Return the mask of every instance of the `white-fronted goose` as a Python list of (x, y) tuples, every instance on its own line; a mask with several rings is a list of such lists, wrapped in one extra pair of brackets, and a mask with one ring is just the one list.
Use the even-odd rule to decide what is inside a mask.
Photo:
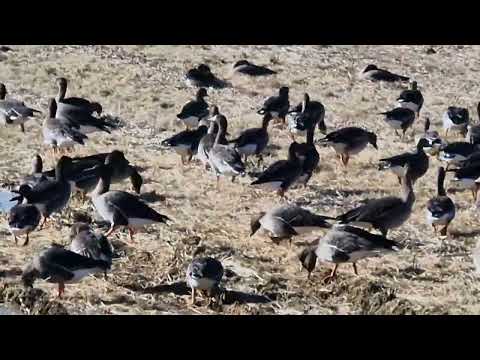
[(197, 92), (195, 99), (190, 101), (184, 105), (181, 111), (177, 116), (178, 120), (182, 122), (186, 127), (187, 129), (192, 128), (196, 128), (201, 120), (209, 115), (208, 105), (204, 98), (208, 96), (207, 92), (205, 88), (200, 88)]
[(288, 123), (290, 132), (294, 135), (297, 134), (301, 136), (304, 136), (309, 128), (311, 123), (317, 124), (319, 130), (324, 134), (326, 134), (325, 115), (325, 109), (323, 104), (318, 101), (311, 101), (309, 96), (306, 92), (304, 95), (303, 101), (288, 112)]
[(276, 191), (279, 196), (284, 197), (285, 193), (300, 177), (303, 171), (303, 165), (305, 158), (303, 154), (300, 154), (300, 148), (298, 143), (294, 142), (289, 146), (288, 160), (280, 160), (273, 163), (264, 171), (258, 176), (257, 180), (253, 181), (250, 185), (255, 186), (259, 186), (271, 190)]
[(263, 116), (262, 127), (260, 128), (253, 128), (247, 129), (241, 132), (240, 136), (233, 140), (228, 142), (232, 144), (239, 154), (244, 156), (244, 160), (246, 163), (248, 156), (257, 155), (259, 159), (259, 162), (263, 160), (261, 153), (264, 151), (269, 142), (268, 125), (272, 118), (271, 113), (267, 113)]
[(407, 130), (413, 125), (415, 118), (415, 112), (408, 108), (399, 107), (389, 111), (381, 113), (379, 115), (385, 115), (385, 122), (394, 129), (397, 136), (400, 136), (397, 130), (402, 130), (402, 139), (404, 138)]
[(464, 142), (455, 142), (445, 145), (440, 148), (439, 159), (447, 163), (447, 169), (449, 169), (450, 165), (458, 165), (465, 160), (470, 156), (479, 150), (480, 150), (478, 146), (470, 143)]
[(261, 109), (257, 111), (258, 114), (263, 115), (268, 112), (274, 118), (280, 119), (285, 123), (285, 117), (288, 112), (290, 104), (289, 101), (289, 87), (280, 87), (278, 96), (273, 96), (268, 98), (264, 103)]
[(128, 227), (130, 238), (133, 242), (133, 236), (138, 228), (155, 223), (164, 223), (170, 219), (166, 216), (159, 213), (140, 200), (137, 196), (121, 191), (109, 191), (113, 171), (112, 167), (107, 164), (100, 167), (100, 179), (95, 189), (91, 195), (94, 206), (102, 218), (111, 224), (109, 231), (104, 235), (108, 237), (114, 230), (120, 227)]
[[(209, 119), (210, 124), (206, 135), (202, 137), (199, 143), (197, 153), (197, 157), (203, 164), (206, 170), (207, 170), (209, 166), (209, 155), (210, 151), (214, 144), (219, 128), (216, 120), (218, 115), (220, 115), (218, 107), (214, 105), (211, 109), (211, 116)], [(225, 137), (220, 138), (220, 144), (225, 145), (229, 144)]]
[(451, 181), (457, 183), (460, 188), (467, 189), (471, 190), (474, 202), (476, 201), (478, 192), (480, 185), (478, 182), (480, 178), (480, 163), (476, 163), (478, 164), (473, 164), (469, 166), (465, 166), (457, 169), (451, 169), (446, 172), (453, 172), (454, 175)]
[(346, 224), (364, 227), (372, 227), (380, 231), (383, 236), (387, 236), (388, 230), (399, 227), (408, 220), (412, 212), (412, 208), (415, 201), (415, 197), (410, 176), (409, 177), (407, 172), (403, 186), (404, 193), (403, 198), (395, 197), (386, 197), (378, 199), (367, 200), (364, 204), (347, 212), (337, 217), (341, 224)]
[(399, 251), (401, 247), (399, 243), (388, 239), (384, 236), (373, 234), (359, 228), (348, 226), (335, 226), (322, 238), (319, 241), (317, 246), (308, 247), (300, 254), (299, 259), (304, 267), (309, 272), (309, 276), (315, 265), (317, 257), (321, 261), (329, 262), (335, 264), (330, 275), (321, 280), (325, 282), (332, 280), (336, 277), (337, 270), (340, 264), (345, 263), (352, 263), (355, 275), (358, 275), (356, 263), (361, 259), (380, 256), (384, 254)]
[(185, 76), (185, 79), (187, 86), (195, 87), (214, 88), (222, 88), (226, 86), (225, 82), (217, 78), (211, 71), (210, 67), (205, 64), (201, 64), (194, 68), (188, 70)]
[(359, 153), (364, 150), (369, 143), (376, 149), (378, 150), (376, 134), (358, 127), (346, 127), (329, 133), (325, 138), (317, 140), (317, 143), (326, 146), (331, 146), (340, 157), (341, 162), (346, 166), (347, 166), (350, 157)]
[(201, 125), (197, 129), (191, 130), (185, 130), (180, 132), (169, 138), (164, 140), (161, 142), (162, 146), (168, 147), (173, 149), (177, 153), (181, 155), (181, 160), (182, 166), (191, 161), (192, 157), (197, 153), (199, 143), (202, 138), (206, 135), (208, 130), (207, 126)]
[(315, 214), (308, 210), (295, 205), (285, 205), (283, 206), (278, 206), (266, 212), (262, 212), (252, 217), (250, 225), (251, 229), (250, 237), (252, 236), (260, 229), (267, 231), (273, 241), (277, 242), (284, 239), (290, 239), (294, 236), (311, 232), (320, 229), (330, 228), (331, 224), (326, 221), (335, 219), (333, 218)]
[(225, 141), (225, 135), (227, 131), (227, 126), (228, 126), (226, 117), (222, 115), (218, 115), (216, 119), (219, 129), (213, 146), (209, 154), (209, 163), (212, 170), (215, 174), (217, 179), (217, 189), (219, 186), (219, 180), (220, 176), (232, 176), (232, 183), (236, 176), (245, 176), (245, 166), (241, 159), (240, 154), (234, 148), (227, 145), (222, 145)]
[(52, 98), (49, 102), (49, 116), (44, 120), (42, 130), (43, 131), (44, 143), (51, 146), (54, 152), (61, 149), (67, 148), (72, 148), (76, 144), (85, 145), (85, 140), (89, 138), (78, 130), (79, 126), (63, 118), (56, 118), (57, 106), (56, 101)]
[(265, 76), (277, 74), (277, 72), (270, 69), (264, 66), (261, 66), (253, 64), (246, 60), (240, 60), (235, 63), (233, 67), (235, 73), (237, 73), (254, 77), (263, 76)]
[(12, 99), (6, 100), (7, 91), (6, 86), (2, 83), (0, 83), (0, 120), (6, 124), (4, 125), (19, 125), (22, 132), (26, 132), (25, 131), (24, 123), (30, 119), (30, 118), (35, 116), (35, 113), (41, 113), (40, 111), (26, 106), (24, 102)]
[(437, 192), (437, 196), (428, 200), (427, 205), (427, 222), (433, 226), (435, 234), (437, 233), (437, 226), (441, 225), (445, 226), (440, 230), (440, 235), (445, 236), (447, 235), (447, 230), (450, 223), (455, 217), (455, 204), (446, 194), (444, 186), (445, 173), (445, 169), (442, 167), (440, 167), (438, 173)]
[(23, 195), (18, 195), (9, 201), (18, 201), (17, 205), (16, 205), (10, 209), (8, 217), (8, 226), (10, 231), (14, 238), (15, 244), (18, 242), (17, 237), (21, 235), (26, 235), (26, 239), (22, 246), (26, 246), (29, 242), (29, 233), (33, 232), (37, 227), (40, 221), (41, 217), (40, 212), (36, 206), (31, 204), (22, 204), (23, 200)]
[(56, 79), (56, 83), (58, 87), (58, 93), (56, 97), (59, 112), (76, 112), (80, 111), (89, 114), (96, 112), (99, 116), (103, 111), (102, 106), (97, 102), (93, 102), (84, 98), (76, 97), (71, 97), (65, 98), (68, 84), (67, 78), (61, 77)]
[(408, 174), (413, 184), (427, 172), (429, 167), (429, 159), (424, 150), (429, 144), (425, 138), (420, 138), (417, 144), (415, 152), (408, 152), (388, 158), (380, 159), (379, 162), (379, 170), (390, 170), (397, 176), (400, 184), (402, 183), (402, 179)]
[(400, 81), (404, 82), (409, 81), (408, 77), (403, 76), (392, 73), (390, 71), (378, 68), (376, 65), (370, 64), (363, 69), (364, 70), (360, 73), (360, 77), (367, 80), (376, 81), (395, 82)]
[(189, 265), (186, 272), (186, 281), (191, 290), (192, 297), (191, 298), (191, 303), (195, 304), (197, 291), (205, 291), (209, 297), (209, 305), (212, 297), (217, 297), (220, 292), (219, 286), (224, 273), (223, 267), (220, 261), (210, 257), (195, 258)]
[(402, 91), (400, 95), (397, 99), (399, 106), (404, 108), (408, 108), (416, 113), (417, 117), (419, 117), (419, 113), (423, 106), (424, 100), (422, 93), (418, 90), (416, 81), (412, 81), (410, 89)]
[(79, 282), (83, 278), (89, 275), (99, 272), (103, 272), (110, 269), (110, 265), (107, 261), (93, 259), (83, 256), (57, 245), (52, 245), (51, 247), (41, 252), (28, 264), (23, 272), (21, 277), (23, 284), (27, 287), (32, 287), (36, 279), (42, 279), (52, 283), (58, 283), (58, 295), (59, 299), (63, 295), (66, 284)]
[(467, 132), (467, 127), (469, 123), (469, 114), (468, 109), (459, 107), (451, 106), (446, 111), (443, 116), (443, 127), (445, 132), (445, 136), (449, 135), (448, 134), (449, 130), (456, 130), (461, 132), (465, 136)]

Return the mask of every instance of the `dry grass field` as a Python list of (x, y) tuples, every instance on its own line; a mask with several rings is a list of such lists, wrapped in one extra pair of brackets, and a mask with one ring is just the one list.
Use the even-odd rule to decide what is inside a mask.
[[(433, 128), (440, 130), (442, 113), (451, 105), (468, 107), (474, 119), (480, 95), (480, 46), (435, 46), (436, 54), (428, 54), (426, 46), (15, 46), (0, 62), (0, 82), (5, 83), (10, 95), (46, 112), (48, 98), (56, 95), (55, 78), (62, 75), (70, 80), (68, 94), (85, 97), (101, 102), (106, 112), (120, 117), (127, 125), (111, 135), (95, 134), (86, 146), (75, 148), (78, 155), (121, 149), (132, 163), (142, 168), (145, 181), (142, 196), (156, 209), (174, 220), (174, 224), (153, 226), (138, 235), (134, 243), (129, 242), (127, 233), (117, 233), (111, 238), (115, 249), (120, 255), (106, 281), (102, 276), (88, 278), (78, 284), (67, 285), (64, 299), (56, 300), (56, 286), (38, 280), (35, 291), (25, 292), (17, 278), (26, 261), (52, 242), (67, 244), (72, 210), (93, 213), (91, 203), (72, 199), (69, 210), (51, 226), (32, 234), (29, 247), (15, 246), (8, 232), (5, 215), (0, 217), (0, 303), (19, 305), (23, 313), (40, 314), (378, 314), (476, 314), (480, 312), (480, 283), (475, 276), (471, 253), (480, 235), (480, 223), (469, 192), (451, 192), (457, 207), (457, 216), (451, 226), (451, 236), (442, 244), (425, 221), (425, 204), (436, 192), (436, 177), (439, 161), (431, 157), (429, 172), (415, 185), (416, 201), (412, 217), (400, 228), (390, 232), (389, 237), (406, 245), (399, 253), (359, 262), (359, 276), (354, 275), (350, 266), (340, 266), (338, 281), (326, 285), (320, 281), (332, 267), (320, 263), (308, 281), (296, 257), (305, 244), (321, 236), (322, 232), (296, 238), (290, 248), (287, 243), (275, 244), (259, 234), (249, 238), (249, 217), (280, 202), (276, 195), (251, 189), (248, 176), (234, 183), (222, 178), (222, 191), (217, 191), (214, 177), (196, 162), (181, 169), (179, 156), (161, 147), (159, 142), (181, 129), (174, 119), (184, 103), (195, 95), (195, 90), (188, 87), (180, 80), (188, 68), (201, 62), (209, 64), (216, 75), (232, 82), (233, 87), (221, 90), (209, 90), (208, 103), (218, 105), (229, 121), (229, 132), (233, 137), (242, 129), (260, 124), (262, 118), (255, 113), (266, 97), (276, 93), (279, 86), (290, 86), (291, 105), (300, 102), (305, 91), (325, 105), (327, 130), (353, 125), (365, 127), (377, 133), (379, 151), (370, 146), (351, 161), (346, 170), (339, 166), (332, 149), (319, 147), (320, 167), (307, 188), (294, 189), (287, 193), (288, 200), (322, 214), (334, 216), (350, 208), (363, 199), (399, 194), (400, 190), (395, 175), (377, 170), (378, 159), (413, 149), (417, 138), (422, 134), (425, 115), (431, 118)], [(424, 111), (405, 141), (400, 141), (377, 113), (393, 108), (400, 91), (407, 86), (371, 83), (359, 80), (357, 74), (369, 62), (416, 79), (425, 98)], [(54, 163), (43, 145), (40, 124), (30, 120), (23, 135), (17, 127), (0, 127), (0, 184), (9, 184), (29, 172), (32, 157), (37, 152), (46, 158), (46, 167), (51, 168)], [(189, 306), (189, 292), (184, 283), (186, 266), (197, 253), (221, 259), (226, 271), (223, 284), (228, 291), (222, 307)], [(259, 80), (230, 78), (231, 64), (243, 57), (280, 71), (276, 77)], [(290, 139), (286, 130), (270, 129), (271, 146), (265, 159), (267, 165), (280, 158), (285, 158)], [(123, 183), (114, 188), (129, 189), (129, 183)], [(452, 133), (449, 140), (460, 137)]]

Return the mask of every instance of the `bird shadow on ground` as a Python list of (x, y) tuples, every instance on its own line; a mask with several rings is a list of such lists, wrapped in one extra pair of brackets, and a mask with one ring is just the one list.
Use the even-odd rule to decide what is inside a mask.
[(152, 191), (143, 193), (140, 195), (139, 196), (140, 199), (148, 203), (162, 202), (166, 200), (166, 196), (162, 194), (158, 194), (155, 190)]
[(480, 235), (480, 229), (475, 229), (468, 231), (456, 230), (452, 230), (450, 231), (450, 235), (454, 238), (458, 238), (463, 237), (468, 238), (472, 238), (477, 236)]
[(16, 267), (14, 268), (4, 270), (0, 270), (0, 278), (11, 278), (20, 276), (22, 273), (22, 269)]

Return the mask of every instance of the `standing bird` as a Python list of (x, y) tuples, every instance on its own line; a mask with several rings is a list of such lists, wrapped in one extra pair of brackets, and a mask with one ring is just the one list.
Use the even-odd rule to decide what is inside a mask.
[(225, 82), (217, 78), (211, 71), (210, 67), (205, 64), (200, 64), (195, 68), (189, 69), (185, 76), (185, 81), (187, 85), (192, 87), (217, 88), (222, 88), (226, 86)]
[(350, 157), (359, 153), (364, 150), (369, 143), (376, 149), (378, 150), (376, 134), (358, 127), (347, 127), (331, 132), (324, 138), (316, 142), (324, 146), (331, 146), (339, 157), (344, 166), (348, 164)]
[[(46, 180), (47, 176), (42, 173), (43, 169), (43, 161), (40, 155), (36, 154), (32, 162), (32, 173), (28, 175), (23, 177), (20, 185), (24, 185), (22, 184), (28, 185), (33, 188), (35, 186), (42, 181)], [(51, 177), (54, 177), (54, 171), (52, 171)]]
[(293, 135), (297, 134), (302, 136), (305, 135), (311, 123), (317, 124), (320, 131), (325, 135), (327, 130), (324, 120), (325, 118), (325, 109), (323, 104), (318, 101), (311, 101), (309, 96), (306, 92), (304, 95), (303, 101), (288, 112), (288, 122), (290, 131)]
[(22, 132), (26, 132), (25, 131), (24, 123), (32, 117), (34, 117), (36, 113), (41, 113), (40, 111), (26, 106), (24, 102), (12, 99), (6, 100), (7, 91), (6, 86), (2, 83), (0, 83), (0, 120), (6, 124), (4, 125), (19, 125)]
[(367, 80), (376, 81), (395, 82), (400, 81), (404, 82), (409, 80), (409, 78), (404, 76), (398, 75), (386, 70), (378, 68), (376, 65), (370, 64), (364, 68), (360, 74), (360, 77)]
[(206, 292), (209, 297), (209, 304), (211, 303), (211, 299), (214, 295), (216, 297), (220, 292), (220, 288), (219, 286), (223, 276), (224, 270), (220, 261), (210, 257), (195, 258), (189, 265), (186, 272), (186, 281), (191, 290), (191, 305), (195, 304), (196, 298), (196, 292), (199, 291)]
[(419, 117), (419, 113), (423, 106), (424, 100), (422, 93), (418, 90), (416, 81), (412, 81), (410, 89), (403, 90), (400, 95), (397, 99), (399, 106), (403, 108), (407, 108), (415, 112), (417, 117)]
[(402, 134), (401, 138), (404, 139), (406, 131), (413, 125), (415, 118), (415, 112), (408, 108), (404, 107), (399, 107), (389, 111), (380, 113), (380, 115), (385, 115), (385, 122), (394, 129), (397, 136), (400, 136), (397, 130), (402, 130)]
[(320, 157), (318, 152), (314, 143), (315, 122), (311, 122), (307, 130), (306, 139), (306, 143), (300, 143), (298, 146), (299, 152), (304, 158), (302, 169), (302, 172), (297, 181), (298, 183), (303, 184), (305, 188), (314, 172), (318, 167), (320, 161)]
[(437, 196), (428, 200), (427, 205), (427, 221), (434, 229), (435, 235), (437, 232), (437, 226), (442, 225), (444, 226), (440, 233), (441, 236), (446, 236), (448, 227), (450, 223), (455, 217), (455, 204), (446, 194), (444, 186), (445, 172), (445, 168), (440, 167), (438, 172), (437, 189)]
[(181, 161), (182, 165), (184, 165), (189, 162), (190, 162), (192, 158), (197, 152), (200, 140), (207, 134), (208, 129), (206, 125), (202, 125), (197, 128), (193, 130), (185, 130), (178, 133), (171, 137), (166, 139), (161, 142), (162, 146), (168, 147), (174, 149), (177, 153), (181, 155)]
[(97, 102), (93, 102), (84, 98), (76, 97), (71, 97), (65, 98), (68, 84), (67, 78), (61, 77), (56, 79), (56, 83), (58, 87), (58, 93), (56, 97), (56, 101), (58, 105), (58, 112), (82, 112), (86, 113), (90, 115), (95, 112), (100, 116), (103, 111), (102, 106)]
[(32, 262), (27, 265), (22, 274), (21, 279), (25, 287), (32, 287), (36, 279), (42, 279), (52, 283), (58, 283), (58, 297), (61, 298), (64, 292), (66, 284), (79, 282), (83, 278), (89, 275), (99, 272), (104, 272), (110, 268), (110, 263), (102, 260), (97, 260), (86, 257), (66, 249), (58, 245), (53, 245), (33, 258)]
[(464, 142), (455, 142), (445, 145), (440, 148), (439, 159), (447, 163), (447, 171), (451, 164), (458, 165), (465, 161), (475, 153), (480, 150), (479, 146), (470, 143)]
[(480, 163), (473, 164), (456, 169), (445, 170), (448, 172), (454, 172), (454, 175), (451, 181), (459, 184), (461, 188), (471, 190), (473, 198), (473, 202), (477, 200), (477, 194), (480, 187), (479, 180), (480, 182)]
[(439, 152), (441, 147), (446, 145), (439, 135), (438, 131), (434, 130), (430, 130), (430, 120), (428, 117), (425, 119), (424, 132), (423, 138), (424, 138), (428, 141), (429, 145), (425, 147), (424, 146), (424, 151), (428, 154), (433, 156), (438, 155)]
[(195, 99), (190, 101), (184, 105), (181, 111), (177, 116), (178, 120), (182, 122), (186, 127), (188, 129), (192, 128), (196, 128), (201, 120), (209, 115), (208, 106), (207, 102), (203, 99), (208, 96), (206, 88), (200, 88), (197, 92)]
[(449, 135), (448, 134), (449, 130), (456, 130), (461, 132), (465, 136), (467, 132), (467, 127), (469, 123), (469, 114), (468, 109), (454, 106), (450, 106), (444, 114), (443, 117), (443, 127), (445, 132), (445, 136)]
[(278, 96), (273, 96), (268, 98), (264, 103), (261, 109), (257, 111), (258, 114), (263, 115), (268, 112), (273, 117), (281, 120), (285, 123), (285, 117), (288, 112), (290, 104), (289, 101), (289, 87), (280, 87)]
[[(209, 119), (210, 124), (206, 135), (202, 137), (198, 145), (197, 157), (203, 164), (207, 171), (209, 167), (209, 154), (215, 142), (216, 137), (219, 129), (216, 119), (220, 114), (217, 106), (213, 105), (211, 111), (211, 116)], [(220, 140), (220, 144), (227, 146), (228, 142), (223, 136)]]
[(315, 265), (317, 259), (335, 264), (334, 268), (328, 276), (323, 279), (324, 283), (335, 279), (338, 267), (343, 263), (352, 263), (353, 268), (355, 275), (358, 275), (356, 263), (361, 259), (380, 256), (387, 253), (395, 252), (400, 250), (400, 244), (394, 241), (388, 239), (384, 236), (373, 234), (359, 228), (348, 226), (334, 226), (324, 237), (320, 239), (316, 247), (311, 246), (305, 249), (299, 257), (303, 267), (308, 270), (309, 276)]
[(475, 124), (477, 125), (469, 124), (467, 127), (466, 141), (471, 143), (472, 144), (476, 145), (480, 144), (480, 102), (477, 105), (477, 112), (479, 120), (478, 119), (479, 123)]
[(233, 66), (234, 73), (237, 73), (254, 77), (263, 76), (267, 76), (277, 74), (277, 72), (263, 66), (259, 66), (249, 62), (249, 61), (245, 60), (241, 60), (236, 62)]
[(26, 234), (26, 239), (22, 246), (26, 246), (29, 242), (29, 233), (33, 232), (37, 227), (40, 221), (41, 217), (41, 213), (35, 205), (29, 204), (22, 204), (23, 199), (23, 195), (18, 195), (9, 201), (18, 201), (17, 205), (16, 205), (10, 209), (8, 217), (8, 226), (10, 231), (14, 238), (15, 244), (18, 244), (17, 236)]

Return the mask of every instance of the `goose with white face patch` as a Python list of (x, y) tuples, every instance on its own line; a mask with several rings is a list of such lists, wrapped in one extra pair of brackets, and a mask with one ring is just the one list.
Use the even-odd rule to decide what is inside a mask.
[(189, 265), (186, 272), (186, 281), (191, 290), (191, 304), (195, 304), (196, 298), (196, 292), (199, 291), (206, 292), (209, 297), (209, 305), (212, 297), (220, 294), (220, 285), (224, 272), (221, 262), (211, 257), (195, 258)]
[(2, 83), (0, 83), (0, 121), (6, 125), (19, 125), (22, 132), (25, 132), (24, 124), (38, 113), (42, 113), (40, 111), (26, 106), (24, 102), (12, 99), (6, 99), (7, 91), (6, 86)]
[(200, 88), (197, 92), (195, 99), (188, 102), (183, 106), (181, 112), (177, 115), (177, 119), (185, 125), (187, 130), (191, 128), (197, 128), (201, 120), (205, 118), (209, 115), (208, 105), (204, 98), (208, 96), (206, 88)]
[(440, 236), (447, 236), (447, 232), (450, 222), (454, 219), (456, 210), (454, 202), (446, 194), (444, 186), (445, 172), (445, 168), (440, 167), (438, 172), (437, 189), (437, 196), (430, 199), (427, 203), (427, 221), (434, 229), (435, 235), (437, 232), (437, 226), (444, 226), (440, 231)]

